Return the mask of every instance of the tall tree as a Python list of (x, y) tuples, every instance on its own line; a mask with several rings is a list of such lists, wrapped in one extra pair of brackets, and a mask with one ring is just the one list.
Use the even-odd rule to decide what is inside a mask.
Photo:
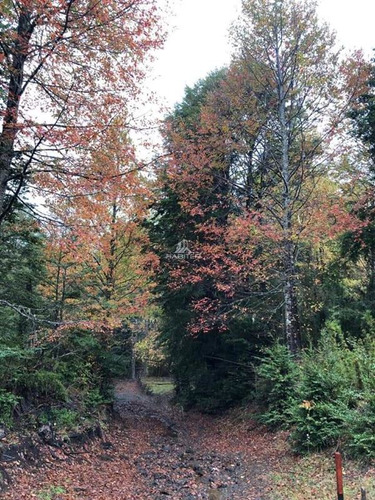
[[(168, 167), (168, 182), (179, 200), (179, 205), (193, 225), (195, 259), (193, 265), (180, 264), (173, 273), (175, 283), (210, 283), (211, 292), (196, 300), (194, 311), (200, 314), (202, 321), (193, 326), (193, 331), (225, 326), (229, 318), (244, 311), (250, 312), (256, 296), (258, 304), (273, 295), (269, 302), (274, 316), (275, 312), (284, 309), (284, 329), (288, 346), (292, 353), (297, 353), (301, 345), (300, 315), (298, 310), (299, 256), (304, 245), (314, 245), (326, 233), (332, 235), (341, 231), (350, 222), (338, 190), (333, 190), (327, 199), (321, 197), (324, 181), (332, 162), (333, 147), (330, 143), (334, 131), (345, 117), (348, 107), (364, 80), (360, 55), (343, 63), (335, 49), (335, 41), (327, 26), (319, 23), (314, 2), (250, 0), (243, 2), (243, 17), (232, 34), (238, 50), (230, 67), (197, 105), (179, 109), (169, 129), (169, 146), (171, 157)], [(275, 296), (282, 301), (275, 304)]]
[[(139, 79), (142, 75), (141, 65), (150, 49), (159, 46), (162, 40), (159, 21), (154, 0), (127, 0), (99, 2), (80, 0), (4, 0), (0, 6), (0, 98), (4, 98), (1, 108), (2, 126), (0, 133), (0, 223), (11, 209), (25, 182), (36, 171), (55, 171), (55, 160), (65, 158), (65, 165), (59, 168), (58, 174), (78, 178), (85, 174), (79, 168), (79, 157), (83, 155), (83, 150), (93, 148), (101, 132), (110, 126), (117, 113), (124, 108), (128, 99), (136, 94)], [(101, 113), (92, 114), (100, 108)]]
[(355, 134), (365, 145), (369, 151), (372, 164), (370, 167), (370, 172), (374, 173), (375, 157), (375, 60), (373, 60), (369, 68), (369, 76), (366, 87), (362, 90), (364, 90), (353, 103), (353, 105), (349, 112), (349, 116), (353, 121)]
[(60, 220), (62, 227), (50, 226), (47, 247), (50, 278), (46, 291), (55, 304), (55, 316), (63, 323), (68, 320), (82, 322), (89, 321), (94, 329), (102, 328), (112, 331), (132, 316), (145, 313), (152, 285), (153, 259), (149, 254), (141, 252), (141, 247), (145, 245), (146, 236), (140, 227), (149, 194), (147, 183), (140, 173), (134, 154), (134, 149), (119, 123), (115, 126), (108, 128), (102, 136), (103, 143), (99, 149), (92, 152), (86, 159), (86, 178), (74, 182), (48, 175), (41, 181), (46, 188), (55, 186), (60, 196), (51, 203), (54, 216)]
[(47, 311), (40, 292), (40, 284), (45, 277), (45, 267), (43, 259), (44, 236), (37, 224), (29, 215), (14, 211), (12, 215), (4, 225), (0, 237), (0, 255), (2, 264), (0, 274), (0, 339), (4, 344), (14, 342), (23, 347), (27, 345), (29, 340), (27, 335), (32, 333), (32, 329), (41, 326), (36, 322), (37, 317), (42, 318), (47, 318)]
[(355, 230), (347, 233), (342, 241), (342, 248), (349, 258), (355, 262), (365, 259), (367, 277), (366, 298), (370, 303), (369, 310), (373, 307), (372, 303), (375, 297), (375, 243), (374, 206), (375, 142), (375, 61), (373, 60), (369, 68), (369, 77), (363, 92), (355, 100), (348, 114), (353, 128), (352, 132), (356, 139), (355, 150), (359, 151), (356, 168), (357, 201), (354, 205), (353, 210), (361, 222)]
[[(286, 341), (291, 352), (296, 353), (301, 345), (297, 290), (298, 273), (297, 260), (300, 236), (305, 229), (299, 222), (300, 214), (305, 210), (328, 161), (328, 139), (341, 119), (356, 89), (352, 87), (345, 90), (342, 85), (342, 64), (335, 48), (335, 38), (327, 25), (320, 23), (317, 17), (315, 2), (288, 0), (244, 0), (242, 19), (232, 33), (237, 47), (235, 64), (244, 69), (251, 81), (250, 96), (253, 102), (253, 113), (259, 116), (260, 127), (255, 129), (249, 151), (244, 161), (250, 163), (252, 172), (262, 172), (267, 179), (258, 201), (267, 217), (279, 227), (282, 237), (282, 275)], [(352, 64), (352, 84), (358, 74)]]
[[(208, 102), (212, 100), (226, 80), (227, 70), (222, 70), (211, 74), (192, 88), (187, 88), (183, 100), (167, 120), (165, 127), (165, 142), (170, 156), (157, 172), (160, 189), (159, 199), (153, 206), (152, 216), (148, 223), (152, 247), (160, 259), (160, 269), (157, 275), (157, 296), (163, 312), (161, 339), (166, 348), (176, 383), (178, 400), (185, 406), (193, 405), (212, 411), (239, 400), (249, 392), (253, 382), (249, 361), (267, 339), (259, 321), (238, 305), (252, 283), (252, 256), (256, 240), (249, 244), (249, 234), (245, 232), (241, 238), (244, 227), (233, 223), (234, 214), (238, 214), (238, 202), (232, 204), (232, 188), (228, 181), (232, 162), (231, 152), (223, 143), (223, 135), (217, 132), (230, 114), (228, 100), (224, 95), (219, 107), (220, 123), (211, 124)], [(176, 250), (187, 244), (189, 248), (186, 258), (179, 259)], [(221, 397), (212, 397), (219, 392)]]

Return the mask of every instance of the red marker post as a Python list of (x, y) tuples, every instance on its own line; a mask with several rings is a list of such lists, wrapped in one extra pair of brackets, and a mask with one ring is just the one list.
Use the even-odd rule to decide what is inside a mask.
[(342, 459), (341, 455), (339, 452), (335, 452), (335, 459), (336, 471), (337, 491), (337, 496), (338, 500), (344, 500), (343, 483), (343, 478)]

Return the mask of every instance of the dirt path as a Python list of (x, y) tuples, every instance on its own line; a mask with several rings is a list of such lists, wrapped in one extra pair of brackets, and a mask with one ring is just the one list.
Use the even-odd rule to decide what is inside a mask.
[(158, 431), (153, 434), (148, 449), (135, 460), (135, 464), (144, 481), (148, 486), (148, 498), (158, 500), (170, 498), (185, 500), (201, 499), (218, 500), (234, 499), (243, 500), (269, 500), (270, 487), (266, 484), (269, 461), (267, 454), (267, 444), (268, 433), (257, 432), (252, 427), (252, 443), (249, 438), (249, 429), (237, 429), (237, 434), (226, 420), (192, 413), (184, 414), (175, 410), (162, 399), (148, 396), (143, 393), (137, 384), (130, 382), (119, 382), (116, 386), (116, 410), (127, 425), (134, 424), (135, 420), (146, 422), (150, 428), (158, 427)]
[(251, 424), (235, 424), (231, 420), (189, 413), (185, 415), (177, 411), (163, 399), (145, 395), (136, 383), (120, 381), (115, 386), (115, 410), (119, 418), (105, 431), (103, 440), (97, 440), (75, 454), (68, 455), (55, 449), (39, 469), (14, 466), (10, 472), (13, 477), (17, 477), (17, 484), (0, 498), (11, 500), (33, 499), (48, 500), (160, 500), (164, 499), (179, 500), (275, 500), (269, 484), (269, 469), (285, 452), (281, 441), (270, 443), (273, 447), (272, 460), (267, 456), (271, 435)]
[(228, 453), (224, 454), (209, 450), (202, 446), (205, 434), (207, 430), (204, 419), (200, 416), (191, 414), (187, 417), (177, 413), (160, 399), (155, 398), (142, 394), (137, 384), (121, 382), (116, 388), (116, 403), (115, 408), (127, 425), (134, 423), (134, 419), (143, 420), (151, 427), (157, 426), (158, 430), (151, 439), (149, 448), (136, 459), (135, 464), (144, 481), (148, 485), (149, 497), (156, 500), (169, 498), (186, 500), (201, 499), (220, 499), (249, 498), (244, 490), (246, 473), (240, 454)]

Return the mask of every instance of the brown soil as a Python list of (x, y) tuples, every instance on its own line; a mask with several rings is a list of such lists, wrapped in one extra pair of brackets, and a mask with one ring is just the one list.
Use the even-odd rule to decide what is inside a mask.
[[(115, 388), (116, 397), (115, 410), (118, 417), (111, 422), (103, 437), (69, 453), (64, 450), (46, 447), (43, 451), (44, 459), (38, 467), (13, 462), (6, 469), (13, 481), (9, 490), (0, 497), (6, 500), (67, 500), (160, 500), (164, 499), (179, 500), (205, 499), (210, 500), (272, 500), (272, 486), (270, 482), (270, 473), (287, 453), (284, 434), (272, 435), (251, 421), (243, 422), (234, 421), (233, 417), (219, 418), (191, 413), (182, 413), (173, 408), (165, 398), (157, 398), (144, 394), (136, 382), (118, 381)], [(268, 452), (272, 447), (272, 458)]]

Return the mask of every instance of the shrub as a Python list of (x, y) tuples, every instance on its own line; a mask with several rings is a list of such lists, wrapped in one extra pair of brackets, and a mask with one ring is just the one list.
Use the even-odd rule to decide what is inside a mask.
[(264, 350), (264, 355), (256, 369), (256, 398), (263, 410), (259, 418), (261, 422), (272, 428), (279, 426), (286, 428), (290, 425), (291, 409), (296, 403), (297, 399), (297, 386), (299, 375), (299, 368), (286, 347), (278, 343), (272, 347)]
[(374, 394), (367, 394), (365, 398), (361, 401), (356, 409), (351, 411), (351, 413), (348, 419), (348, 425), (350, 432), (350, 438), (348, 444), (349, 454), (356, 458), (363, 458), (367, 460), (374, 459), (375, 457), (375, 398)]
[(101, 406), (105, 404), (107, 404), (112, 400), (110, 399), (105, 397), (99, 389), (100, 388), (94, 388), (91, 390), (87, 392), (89, 393), (87, 393), (84, 401), (86, 409), (90, 411), (95, 411)]
[(62, 429), (69, 430), (75, 429), (79, 421), (80, 416), (78, 412), (67, 408), (49, 408), (42, 413), (39, 417), (39, 422), (43, 424), (51, 423), (55, 425), (58, 429)]
[(37, 498), (40, 500), (53, 500), (59, 498), (61, 494), (62, 495), (66, 493), (66, 491), (64, 487), (60, 486), (52, 486), (47, 489), (43, 490), (38, 493), (37, 494)]
[(373, 339), (345, 341), (340, 328), (334, 320), (327, 324), (317, 348), (306, 349), (297, 364), (291, 357), (286, 347), (278, 344), (266, 350), (256, 370), (257, 376), (257, 399), (262, 409), (259, 420), (272, 428), (279, 427), (292, 429), (291, 437), (292, 445), (297, 452), (304, 453), (322, 449), (336, 444), (339, 440), (349, 454), (356, 457), (375, 458), (375, 396), (373, 396), (375, 387), (375, 343)]
[(316, 450), (320, 450), (335, 444), (339, 438), (344, 438), (348, 414), (348, 410), (344, 403), (340, 401), (336, 402), (313, 402), (306, 400), (298, 405), (293, 407), (292, 414), (293, 430), (291, 438), (295, 451), (302, 453), (310, 452)]
[(19, 390), (25, 390), (31, 398), (40, 397), (47, 398), (53, 401), (66, 401), (67, 397), (67, 389), (66, 389), (59, 373), (43, 370), (32, 373), (26, 373), (18, 380)]
[(308, 351), (304, 354), (301, 364), (301, 379), (298, 390), (300, 403), (292, 408), (292, 419), (293, 429), (291, 440), (296, 451), (305, 452), (322, 449), (340, 442), (349, 455), (360, 457), (375, 458), (375, 398), (373, 394), (374, 387), (375, 355), (374, 341), (370, 339), (345, 342), (340, 332), (331, 321), (322, 333), (322, 338), (317, 349)]
[(291, 408), (293, 430), (291, 438), (295, 450), (303, 453), (324, 448), (335, 444), (339, 438), (344, 438), (347, 433), (347, 421), (349, 417), (350, 409), (356, 398), (356, 394), (354, 381), (355, 371), (348, 369), (349, 361), (352, 362), (353, 354), (342, 339), (341, 333), (336, 324), (329, 324), (322, 334), (322, 338), (317, 349), (310, 349), (305, 352), (301, 361), (301, 376), (298, 388), (298, 403)]
[(15, 408), (19, 401), (19, 398), (13, 394), (8, 392), (4, 390), (0, 390), (0, 416), (2, 423), (7, 425), (11, 425), (13, 420), (13, 413)]

